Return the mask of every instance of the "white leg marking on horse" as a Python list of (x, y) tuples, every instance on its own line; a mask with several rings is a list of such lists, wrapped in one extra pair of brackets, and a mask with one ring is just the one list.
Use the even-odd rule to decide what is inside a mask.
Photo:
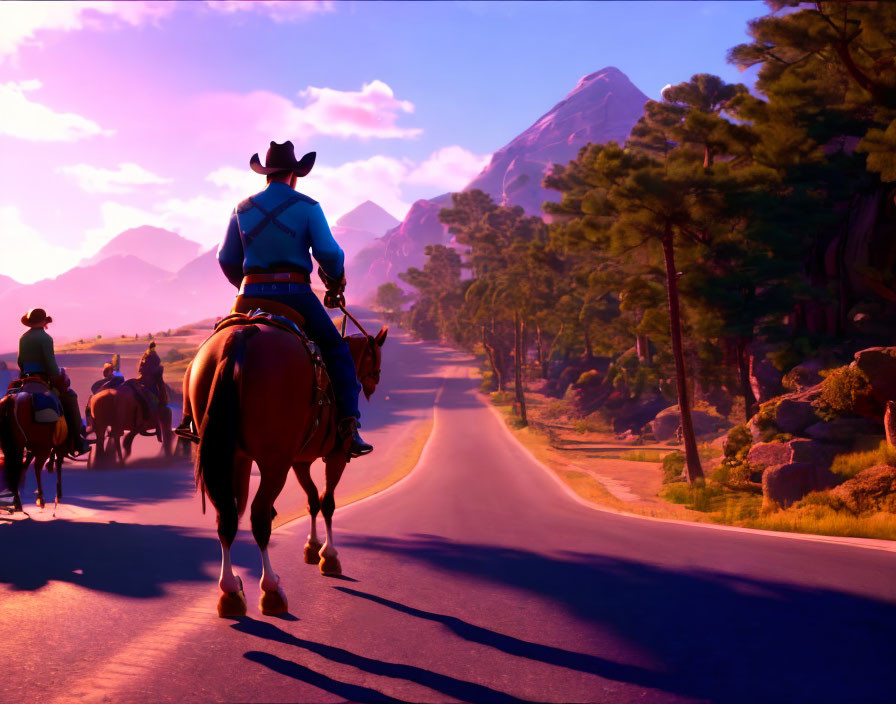
[(262, 590), (267, 591), (275, 591), (279, 584), (279, 577), (273, 570), (270, 560), (269, 554), (267, 549), (261, 551), (263, 566), (263, 572), (260, 584)]
[(239, 591), (240, 585), (238, 578), (234, 573), (231, 562), (230, 549), (222, 543), (222, 561), (221, 572), (219, 580), (219, 585), (222, 591), (230, 593)]
[(308, 541), (314, 543), (320, 543), (317, 530), (316, 519), (316, 515), (312, 515), (310, 518), (310, 532), (308, 536)]
[(320, 552), (320, 556), (334, 557), (338, 554), (334, 544), (332, 525), (332, 520), (325, 520), (325, 524), (326, 540)]

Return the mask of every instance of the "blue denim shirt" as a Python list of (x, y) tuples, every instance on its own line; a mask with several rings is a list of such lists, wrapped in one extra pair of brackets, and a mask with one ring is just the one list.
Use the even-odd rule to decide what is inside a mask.
[(225, 238), (218, 250), (218, 260), (224, 274), (232, 284), (239, 287), (243, 276), (249, 269), (294, 268), (312, 272), (311, 253), (329, 276), (336, 278), (342, 276), (344, 265), (344, 253), (333, 237), (320, 205), (312, 199), (279, 182), (272, 182), (266, 189), (253, 196), (252, 201), (269, 214), (292, 197), (296, 202), (276, 216), (276, 222), (269, 222), (257, 232), (256, 228), (265, 218), (264, 212), (245, 200), (232, 213)]

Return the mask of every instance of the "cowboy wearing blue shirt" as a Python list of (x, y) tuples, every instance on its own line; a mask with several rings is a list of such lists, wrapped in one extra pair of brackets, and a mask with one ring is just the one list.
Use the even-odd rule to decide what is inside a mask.
[(320, 205), (315, 200), (295, 190), (297, 178), (307, 175), (314, 164), (316, 153), (310, 152), (297, 162), (291, 141), (280, 144), (271, 141), (263, 167), (257, 153), (249, 160), (252, 170), (267, 177), (268, 187), (240, 203), (232, 213), (225, 238), (218, 251), (218, 261), (226, 277), (246, 297), (267, 299), (289, 306), (305, 319), (304, 330), (319, 347), (330, 376), (341, 417), (340, 428), (351, 439), (350, 454), (356, 456), (367, 454), (374, 448), (360, 438), (358, 398), (361, 389), (348, 346), (310, 286), (311, 254), (320, 265), (319, 273), (328, 290), (323, 303), (334, 309), (344, 302), (344, 254), (332, 235)]

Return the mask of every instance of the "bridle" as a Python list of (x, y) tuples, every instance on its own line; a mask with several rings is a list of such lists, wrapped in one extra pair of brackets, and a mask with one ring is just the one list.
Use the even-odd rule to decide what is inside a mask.
[[(343, 312), (344, 316), (342, 321), (341, 332), (342, 336), (345, 336), (347, 321), (350, 318), (360, 332), (364, 335), (367, 341), (367, 345), (362, 353), (358, 363), (358, 369), (362, 367), (366, 355), (369, 354), (375, 359), (377, 354), (373, 346), (377, 344), (375, 338), (368, 334), (361, 324), (352, 314), (347, 311), (344, 304), (340, 304), (339, 309)], [(377, 385), (380, 381), (380, 367), (365, 374), (363, 377), (359, 377), (359, 381), (362, 385), (365, 380), (370, 379)]]

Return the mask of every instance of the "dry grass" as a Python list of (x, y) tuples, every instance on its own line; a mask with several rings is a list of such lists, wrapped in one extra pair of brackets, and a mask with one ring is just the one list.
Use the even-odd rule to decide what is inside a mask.
[(896, 464), (896, 448), (892, 447), (884, 439), (876, 449), (838, 455), (834, 460), (831, 467), (831, 471), (847, 479), (854, 477), (863, 470), (881, 464), (887, 464), (892, 465)]
[(805, 506), (760, 516), (742, 521), (739, 525), (757, 529), (841, 536), (896, 540), (896, 515), (884, 512), (858, 517), (848, 512), (834, 510), (825, 506)]

